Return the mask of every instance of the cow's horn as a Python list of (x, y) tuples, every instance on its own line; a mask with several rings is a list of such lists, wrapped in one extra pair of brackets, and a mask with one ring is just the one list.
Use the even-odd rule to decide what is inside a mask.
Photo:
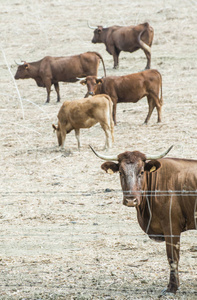
[(173, 144), (170, 148), (163, 153), (159, 155), (146, 155), (146, 160), (155, 160), (163, 157), (167, 155), (172, 148), (173, 146)]
[(87, 78), (85, 77), (81, 77), (83, 78), (76, 77), (77, 80), (85, 80)]
[(95, 155), (104, 160), (111, 161), (118, 161), (118, 159), (117, 155), (115, 156), (107, 156), (100, 154), (94, 150), (92, 146), (90, 144), (89, 146), (94, 153)]
[(96, 29), (97, 27), (98, 26), (95, 27), (90, 25), (89, 22), (90, 21), (87, 21), (88, 27), (91, 29)]
[(20, 63), (18, 63), (15, 61), (14, 60), (15, 64), (19, 65), (17, 66), (24, 65), (25, 62), (24, 61)]

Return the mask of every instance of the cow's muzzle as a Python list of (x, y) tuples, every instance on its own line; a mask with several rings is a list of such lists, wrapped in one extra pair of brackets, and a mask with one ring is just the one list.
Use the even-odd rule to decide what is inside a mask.
[(130, 199), (125, 197), (124, 199), (123, 197), (123, 205), (127, 206), (128, 207), (134, 207), (138, 206), (138, 202), (139, 203), (137, 198)]
[(93, 96), (94, 94), (94, 92), (88, 92), (89, 95)]

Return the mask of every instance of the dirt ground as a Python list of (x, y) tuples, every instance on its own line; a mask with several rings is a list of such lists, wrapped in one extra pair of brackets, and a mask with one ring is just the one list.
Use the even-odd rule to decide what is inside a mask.
[[(120, 68), (114, 71), (112, 57), (106, 52), (103, 44), (91, 44), (92, 30), (87, 27), (87, 20), (93, 25), (135, 25), (147, 21), (153, 26), (155, 33), (152, 49), (152, 67), (159, 70), (163, 78), (163, 96), (164, 102), (161, 125), (156, 123), (157, 115), (155, 110), (147, 126), (143, 125), (148, 109), (145, 97), (136, 104), (117, 104), (117, 125), (115, 129), (115, 142), (112, 149), (105, 154), (120, 153), (126, 150), (138, 150), (145, 153), (157, 154), (174, 144), (170, 155), (174, 157), (197, 158), (197, 12), (196, 0), (161, 0), (118, 1), (102, 0), (97, 1), (45, 0), (0, 0), (1, 29), (0, 76), (0, 147), (1, 157), (0, 246), (0, 299), (104, 299), (108, 300), (137, 299), (157, 299), (161, 292), (168, 282), (169, 270), (164, 243), (157, 243), (149, 239), (138, 225), (135, 208), (123, 207), (118, 174), (110, 175), (106, 174), (100, 169), (101, 161), (93, 155), (88, 145), (92, 144), (101, 153), (104, 143), (104, 134), (99, 125), (81, 131), (82, 151), (77, 151), (77, 143), (73, 132), (67, 136), (66, 147), (64, 151), (59, 150), (51, 125), (57, 122), (57, 114), (62, 101), (83, 98), (87, 89), (78, 83), (68, 84), (60, 83), (61, 103), (57, 105), (55, 90), (51, 94), (51, 102), (45, 106), (46, 90), (38, 87), (33, 80), (18, 80), (17, 86), (21, 96), (21, 101), (13, 79), (16, 69), (15, 60), (36, 61), (47, 55), (58, 56), (77, 54), (88, 51), (97, 51), (103, 56), (108, 75), (121, 75), (137, 72), (144, 69), (146, 62), (144, 53), (140, 50), (132, 54), (122, 52), (120, 56)], [(170, 299), (197, 299), (197, 231), (183, 233), (181, 238), (180, 279), (180, 288), (175, 297), (163, 297)], [(102, 67), (99, 66), (99, 76), (103, 75)]]

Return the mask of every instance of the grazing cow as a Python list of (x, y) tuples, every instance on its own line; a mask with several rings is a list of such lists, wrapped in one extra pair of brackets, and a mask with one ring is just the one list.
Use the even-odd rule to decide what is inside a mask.
[(90, 95), (99, 94), (108, 94), (111, 98), (113, 102), (113, 116), (114, 122), (116, 125), (116, 104), (122, 102), (131, 102), (136, 103), (142, 98), (146, 96), (148, 101), (149, 109), (148, 114), (145, 120), (146, 124), (149, 120), (154, 108), (156, 107), (158, 115), (158, 122), (161, 122), (161, 109), (163, 104), (162, 93), (162, 79), (161, 74), (156, 70), (152, 69), (150, 70), (146, 70), (141, 72), (123, 76), (108, 76), (102, 79), (98, 79), (94, 76), (88, 76), (85, 80), (81, 80), (80, 83), (83, 85), (87, 85), (88, 93), (86, 93)]
[(100, 167), (108, 173), (119, 172), (121, 185), (123, 192), (123, 204), (129, 207), (135, 207), (137, 212), (137, 216), (139, 224), (143, 231), (147, 233), (149, 237), (157, 241), (165, 241), (168, 260), (170, 267), (170, 277), (167, 289), (163, 291), (163, 294), (168, 293), (176, 293), (179, 285), (178, 267), (180, 247), (180, 233), (188, 230), (197, 229), (197, 160), (182, 159), (174, 158), (161, 158), (169, 152), (172, 146), (164, 153), (157, 156), (149, 156), (137, 151), (132, 152), (128, 151), (114, 156), (105, 156), (97, 153), (92, 149), (94, 153), (102, 159), (108, 160)]
[(80, 128), (89, 128), (99, 122), (106, 135), (106, 139), (105, 148), (111, 147), (110, 134), (112, 138), (112, 143), (114, 140), (114, 125), (112, 117), (112, 109), (113, 103), (108, 95), (98, 95), (93, 97), (72, 101), (68, 101), (64, 102), (58, 113), (58, 126), (52, 125), (52, 127), (56, 130), (59, 147), (60, 146), (64, 147), (66, 135), (69, 132), (74, 129), (76, 138), (78, 142), (78, 149), (80, 149)]
[(102, 26), (93, 27), (89, 26), (90, 28), (95, 29), (93, 38), (91, 43), (104, 43), (106, 47), (108, 53), (113, 56), (114, 64), (114, 68), (117, 68), (119, 63), (119, 55), (121, 51), (129, 52), (131, 53), (141, 48), (144, 52), (147, 58), (147, 62), (146, 69), (150, 69), (151, 61), (151, 47), (153, 39), (154, 33), (154, 29), (147, 23), (143, 23), (145, 24), (140, 24), (136, 26), (113, 26), (106, 28)]
[(15, 79), (26, 79), (30, 78), (34, 79), (39, 87), (46, 87), (47, 91), (47, 98), (46, 102), (49, 103), (50, 99), (51, 86), (54, 84), (55, 89), (57, 93), (57, 102), (61, 101), (60, 100), (59, 86), (58, 82), (75, 82), (79, 80), (79, 78), (85, 77), (89, 75), (97, 76), (98, 69), (100, 60), (102, 61), (104, 71), (104, 75), (106, 76), (105, 65), (102, 57), (99, 53), (95, 52), (88, 52), (77, 55), (64, 57), (53, 57), (47, 56), (42, 59), (38, 61), (29, 63), (25, 62), (21, 63), (18, 67), (17, 71), (15, 75)]

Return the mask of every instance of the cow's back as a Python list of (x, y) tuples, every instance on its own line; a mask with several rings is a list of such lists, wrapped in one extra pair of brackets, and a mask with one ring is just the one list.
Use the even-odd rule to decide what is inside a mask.
[(108, 96), (104, 95), (97, 95), (89, 98), (85, 98), (77, 100), (69, 101), (64, 102), (58, 114), (58, 120), (62, 123), (69, 123), (72, 125), (73, 129), (82, 128), (87, 128), (92, 126), (104, 118), (104, 112), (108, 109), (109, 105), (109, 101), (111, 101), (111, 100)]

